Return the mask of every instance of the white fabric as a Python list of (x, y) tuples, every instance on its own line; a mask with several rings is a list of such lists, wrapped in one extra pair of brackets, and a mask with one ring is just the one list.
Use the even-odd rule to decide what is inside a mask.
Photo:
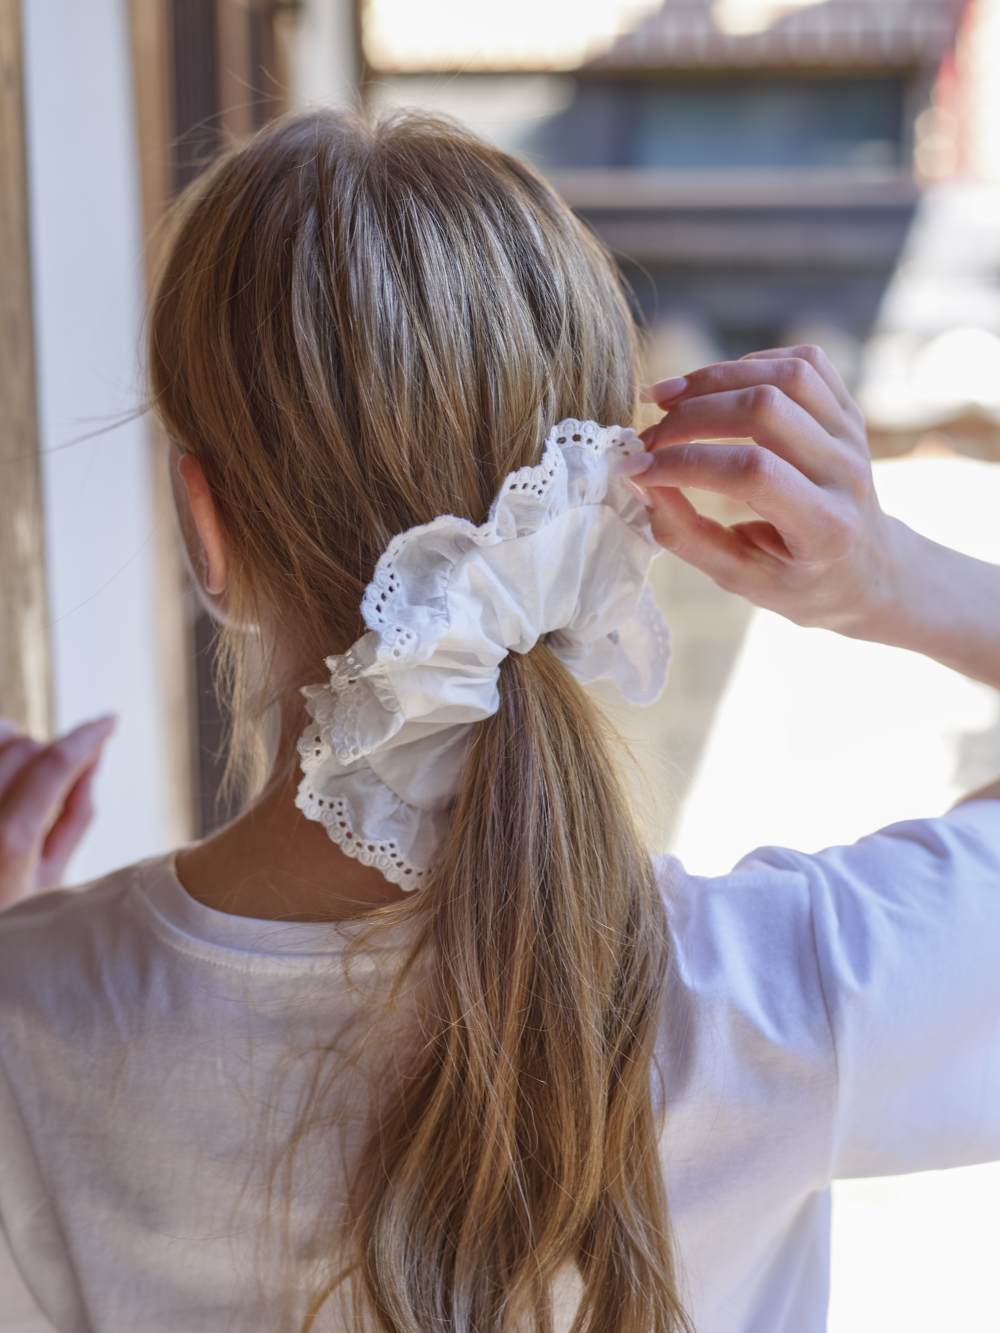
[(331, 838), (347, 852), (408, 890), (421, 887), (442, 840), (474, 725), (497, 712), (499, 665), (509, 652), (526, 653), (546, 634), (548, 646), (581, 682), (610, 678), (635, 704), (653, 703), (665, 686), (670, 638), (645, 580), (658, 547), (651, 535), (647, 510), (624, 480), (610, 472), (615, 459), (643, 450), (633, 430), (566, 419), (552, 429), (539, 464), (507, 475), (484, 525), (447, 515), (395, 537), (379, 561), (361, 605), (368, 631), (346, 654), (329, 658), (330, 683), (304, 689), (313, 721), (298, 743), (304, 772), (296, 803), (308, 817), (323, 823)]
[[(698, 1333), (821, 1333), (826, 1319), (830, 1179), (970, 1164), (1000, 1157), (1000, 804), (981, 800), (940, 819), (896, 825), (852, 846), (809, 856), (779, 849), (755, 851), (728, 877), (701, 881), (668, 861), (660, 865), (678, 949), (677, 977), (664, 1005), (660, 1043), (666, 1090), (662, 1161), (688, 1306)], [(274, 1326), (260, 1306), (259, 1276), (267, 1292), (276, 1248), (267, 1220), (285, 1216), (266, 1194), (269, 1157), (289, 1132), (319, 1044), (333, 1045), (365, 1013), (361, 999), (390, 980), (400, 941), (357, 959), (349, 986), (341, 970), (344, 929), (270, 923), (217, 914), (187, 897), (165, 859), (116, 873), (83, 893), (54, 892), (0, 916), (0, 1221), (35, 1299), (60, 1333), (220, 1333), (263, 1333)], [(293, 1182), (287, 1275), (300, 1285), (313, 1273), (310, 1237), (318, 1210), (338, 1201), (354, 1132), (349, 1119), (345, 1130), (322, 1136)], [(332, 1306), (321, 1328), (349, 1333), (346, 1319)], [(357, 1075), (346, 1073), (340, 1086), (349, 1106)]]

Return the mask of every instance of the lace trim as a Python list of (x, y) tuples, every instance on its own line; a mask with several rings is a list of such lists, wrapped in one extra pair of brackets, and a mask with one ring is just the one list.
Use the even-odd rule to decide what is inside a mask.
[(632, 428), (603, 427), (594, 422), (566, 419), (553, 428), (546, 441), (541, 463), (522, 468), (510, 475), (493, 505), (486, 523), (477, 528), (465, 520), (446, 514), (427, 524), (396, 535), (389, 543), (362, 598), (361, 609), (366, 624), (380, 636), (375, 658), (402, 662), (419, 647), (419, 635), (397, 618), (396, 606), (404, 596), (404, 586), (396, 567), (409, 545), (425, 543), (430, 530), (439, 536), (450, 535), (479, 546), (493, 539), (501, 517), (501, 506), (506, 507), (514, 520), (517, 536), (535, 529), (539, 524), (540, 506), (560, 468), (567, 468), (567, 451), (577, 446), (586, 457), (597, 458), (612, 450), (617, 456), (628, 456), (645, 448)]
[(321, 767), (325, 760), (332, 756), (332, 750), (320, 728), (310, 728), (299, 741), (298, 747), (306, 775), (298, 789), (296, 805), (308, 819), (322, 824), (331, 840), (350, 856), (364, 865), (376, 867), (386, 879), (411, 892), (422, 887), (428, 876), (428, 870), (407, 862), (394, 839), (372, 840), (357, 832), (358, 826), (344, 796), (325, 796), (316, 791), (309, 778), (310, 773)]
[[(509, 475), (495, 500), (486, 523), (479, 527), (449, 514), (394, 537), (378, 563), (360, 605), (369, 632), (345, 654), (327, 659), (331, 683), (306, 689), (314, 719), (298, 743), (304, 772), (296, 803), (307, 817), (322, 824), (333, 842), (362, 864), (374, 866), (390, 881), (408, 890), (421, 888), (430, 871), (409, 861), (394, 838), (376, 839), (365, 835), (361, 810), (352, 809), (350, 774), (343, 774), (349, 795), (319, 792), (312, 777), (333, 759), (343, 767), (363, 762), (367, 752), (360, 733), (361, 715), (371, 689), (390, 712), (394, 695), (378, 663), (407, 665), (428, 659), (447, 624), (447, 614), (431, 604), (446, 596), (448, 571), (468, 549), (536, 531), (553, 509), (547, 495), (560, 472), (565, 476), (567, 508), (586, 502), (587, 483), (598, 478), (592, 461), (609, 452), (625, 457), (645, 447), (633, 430), (567, 418), (551, 430), (540, 462)], [(407, 587), (406, 555), (409, 547), (427, 545), (432, 533), (441, 572), (424, 581), (431, 592)], [(650, 595), (650, 604), (640, 606), (639, 613), (655, 636), (657, 649), (666, 657), (670, 641)], [(623, 482), (611, 481), (607, 487), (621, 513)], [(364, 771), (375, 777), (366, 762), (356, 793), (364, 804)], [(417, 816), (415, 809), (401, 802), (401, 808)], [(416, 625), (405, 623), (405, 612)], [(608, 636), (617, 644), (617, 631)]]

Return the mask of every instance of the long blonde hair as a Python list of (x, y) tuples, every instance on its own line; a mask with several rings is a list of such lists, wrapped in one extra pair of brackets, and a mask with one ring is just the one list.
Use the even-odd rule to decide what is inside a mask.
[[(289, 118), (216, 164), (182, 197), (149, 324), (153, 397), (172, 437), (202, 461), (225, 524), (232, 566), (231, 625), (260, 624), (263, 640), (295, 647), (270, 661), (266, 699), (286, 697), (363, 632), (358, 603), (379, 556), (393, 535), (447, 511), (481, 523), (505, 473), (537, 459), (550, 426), (565, 416), (629, 425), (635, 410), (635, 328), (609, 256), (531, 169), (446, 122), (403, 114), (370, 123), (345, 111)], [(589, 698), (543, 645), (502, 665), (498, 714), (477, 728), (444, 852), (430, 884), (406, 909), (421, 921), (420, 947), (434, 949), (423, 1037), (389, 1096), (374, 1108), (352, 1182), (348, 1237), (368, 1316), (384, 1331), (551, 1329), (553, 1278), (575, 1263), (583, 1288), (574, 1328), (599, 1333), (660, 1333), (686, 1327), (674, 1272), (652, 1094), (653, 1053), (670, 950), (662, 903), (617, 773), (613, 746)], [(227, 630), (237, 733), (249, 709), (239, 628)], [(335, 1233), (332, 1219), (316, 1217), (317, 1237)]]

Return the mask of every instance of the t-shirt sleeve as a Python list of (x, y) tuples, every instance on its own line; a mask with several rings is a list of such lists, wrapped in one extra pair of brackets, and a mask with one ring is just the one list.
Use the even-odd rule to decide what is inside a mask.
[(835, 1048), (838, 1087), (832, 1174), (841, 1177), (880, 1175), (959, 1166), (1000, 1159), (1000, 801), (968, 801), (942, 818), (895, 824), (849, 847), (835, 847), (814, 855), (774, 848), (759, 849), (741, 862), (737, 871), (794, 870), (806, 876), (820, 977)]

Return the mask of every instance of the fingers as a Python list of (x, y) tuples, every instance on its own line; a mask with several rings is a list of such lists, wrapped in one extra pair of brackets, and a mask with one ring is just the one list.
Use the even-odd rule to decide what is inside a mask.
[(760, 386), (772, 386), (812, 417), (833, 438), (855, 444), (861, 443), (853, 417), (848, 417), (826, 382), (806, 360), (795, 357), (763, 358), (711, 365), (688, 375), (686, 386), (668, 405), (673, 412), (679, 404), (689, 399)]
[(756, 351), (746, 355), (742, 361), (769, 360), (788, 358), (800, 359), (808, 363), (825, 383), (842, 409), (856, 420), (863, 420), (861, 413), (845, 386), (839, 374), (822, 349), (816, 345), (806, 344), (789, 347)]
[[(615, 468), (647, 494), (651, 529), (659, 543), (713, 577), (721, 585), (802, 624), (824, 624), (834, 629), (858, 623), (860, 607), (882, 606), (871, 590), (884, 584), (893, 567), (893, 541), (874, 492), (863, 419), (829, 360), (817, 347), (800, 346), (756, 352), (738, 362), (721, 363), (654, 386), (643, 396), (658, 402), (668, 416), (642, 434), (648, 453), (619, 460)], [(761, 519), (727, 528), (697, 513), (680, 489), (693, 488), (722, 494), (749, 504)]]
[[(34, 741), (35, 751), (24, 758), (18, 771), (9, 777), (0, 799), (0, 837), (8, 851), (35, 846), (54, 824), (71, 791), (86, 769), (96, 764), (101, 748), (115, 726), (114, 718), (103, 718), (79, 727), (47, 746), (39, 746)], [(22, 742), (16, 740), (8, 749), (22, 746)]]
[(654, 403), (661, 406), (679, 397), (687, 388), (689, 381), (688, 377), (673, 377), (661, 381), (640, 391), (640, 401), (644, 403)]
[(732, 573), (732, 565), (740, 560), (740, 555), (732, 536), (730, 528), (698, 513), (694, 506), (679, 489), (661, 488), (651, 493), (653, 503), (650, 515), (651, 531), (660, 545), (719, 581)]
[(653, 535), (661, 546), (702, 571), (725, 589), (760, 602), (767, 601), (767, 589), (774, 581), (775, 565), (789, 562), (789, 553), (781, 537), (771, 525), (766, 523), (744, 524), (728, 527), (700, 514), (680, 490), (662, 488), (651, 492), (655, 502), (650, 516)]
[(0, 802), (2, 802), (6, 790), (32, 757), (40, 752), (44, 747), (41, 743), (19, 732), (15, 732), (13, 736), (5, 743), (0, 739)]
[(684, 398), (762, 383), (772, 383), (815, 416), (830, 433), (867, 453), (864, 417), (829, 359), (820, 348), (811, 344), (753, 352), (736, 362), (724, 362), (695, 371), (686, 376), (664, 380), (641, 393), (642, 401), (655, 402), (665, 410), (669, 410)]
[(675, 500), (663, 501), (659, 488), (690, 487), (722, 494), (744, 502), (776, 529), (790, 553), (807, 556), (819, 547), (835, 553), (842, 543), (854, 536), (844, 516), (851, 511), (837, 504), (831, 493), (811, 483), (798, 468), (768, 450), (752, 445), (727, 445), (700, 442), (677, 445), (619, 461), (615, 469), (630, 476), (650, 494), (656, 505), (668, 504), (675, 518), (680, 512)]
[(0, 716), (0, 746), (5, 745), (9, 741), (19, 736), (23, 735), (23, 731), (10, 719)]
[(67, 862), (79, 844), (93, 817), (92, 785), (97, 765), (96, 760), (85, 768), (72, 787), (55, 822), (46, 837), (42, 851), (37, 882), (38, 890), (54, 887), (61, 883)]
[(797, 468), (818, 485), (834, 485), (840, 481), (848, 458), (855, 457), (834, 441), (813, 416), (771, 384), (766, 383), (747, 388), (683, 399), (674, 406), (663, 420), (643, 433), (642, 437), (649, 450), (698, 441), (749, 438)]

